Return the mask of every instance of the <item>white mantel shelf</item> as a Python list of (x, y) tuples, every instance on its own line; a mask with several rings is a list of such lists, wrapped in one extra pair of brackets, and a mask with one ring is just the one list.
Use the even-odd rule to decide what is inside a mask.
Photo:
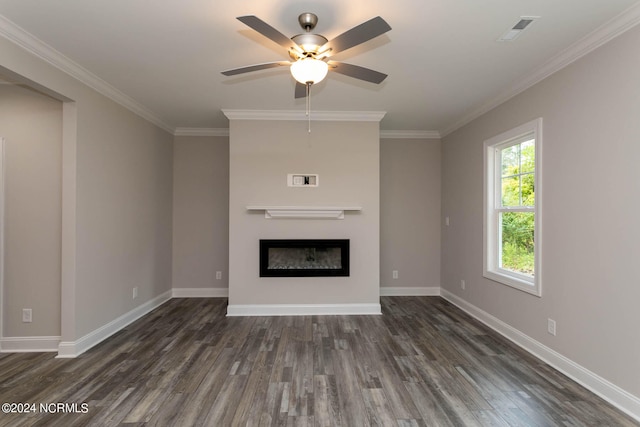
[(361, 211), (363, 207), (355, 206), (333, 206), (329, 207), (325, 206), (247, 206), (247, 210), (252, 211), (264, 211), (267, 219), (327, 219), (344, 219), (344, 211)]

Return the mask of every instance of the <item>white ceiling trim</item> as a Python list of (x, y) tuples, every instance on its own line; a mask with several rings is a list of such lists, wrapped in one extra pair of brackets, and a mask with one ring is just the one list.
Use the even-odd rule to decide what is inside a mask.
[[(380, 130), (380, 139), (440, 139), (440, 134), (436, 131), (429, 131), (409, 130), (405, 131), (399, 130), (390, 131)], [(188, 128), (180, 127), (175, 129), (174, 136), (201, 136), (205, 137), (209, 136), (220, 137), (224, 137), (229, 136), (229, 128)]]
[(128, 109), (136, 114), (168, 132), (173, 133), (174, 129), (165, 123), (145, 107), (67, 57), (39, 39), (26, 31), (0, 14), (0, 35), (11, 41), (24, 49), (102, 94)]
[[(439, 139), (442, 135), (437, 131), (405, 130), (380, 130), (380, 139)], [(229, 128), (195, 128), (177, 127), (174, 132), (174, 136), (223, 136), (229, 136)]]
[(380, 130), (380, 138), (383, 139), (439, 139), (441, 134), (437, 131), (431, 131), (409, 130)]
[[(278, 121), (291, 120), (308, 120), (308, 117), (304, 111), (290, 110), (248, 110), (222, 109), (225, 116), (231, 120), (274, 120)], [(365, 121), (378, 122), (382, 120), (386, 112), (378, 111), (311, 111), (311, 121)]]
[(193, 128), (177, 127), (174, 132), (174, 136), (223, 136), (229, 136), (229, 128)]
[(562, 69), (640, 23), (640, 3), (637, 3), (570, 46), (524, 78), (513, 84), (499, 95), (464, 116), (439, 133), (444, 137), (529, 88), (558, 71)]

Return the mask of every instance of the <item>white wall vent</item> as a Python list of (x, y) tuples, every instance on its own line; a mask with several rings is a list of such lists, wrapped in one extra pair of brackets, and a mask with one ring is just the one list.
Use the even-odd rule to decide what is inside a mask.
[(287, 174), (287, 185), (290, 187), (318, 187), (319, 183), (319, 178), (318, 174)]

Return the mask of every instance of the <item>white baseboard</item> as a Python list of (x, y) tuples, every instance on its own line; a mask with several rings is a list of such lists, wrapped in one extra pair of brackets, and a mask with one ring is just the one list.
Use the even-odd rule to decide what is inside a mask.
[(381, 315), (381, 308), (380, 304), (256, 304), (254, 305), (229, 305), (227, 308), (227, 316), (288, 316), (311, 315)]
[(34, 336), (32, 337), (3, 337), (0, 341), (0, 352), (4, 353), (25, 352), (58, 352), (58, 346), (61, 340), (61, 336)]
[(380, 295), (383, 296), (440, 296), (440, 286), (435, 286), (431, 287), (380, 287)]
[(172, 288), (172, 297), (175, 298), (227, 298), (229, 293), (228, 288)]
[(441, 296), (464, 311), (524, 349), (591, 391), (635, 419), (640, 421), (640, 398), (635, 396), (562, 355), (502, 321), (445, 289), (441, 289)]
[(170, 290), (162, 294), (128, 312), (105, 325), (95, 330), (75, 341), (71, 342), (60, 342), (58, 349), (58, 354), (57, 358), (73, 358), (78, 356), (122, 329), (128, 325), (171, 299), (172, 295), (172, 291)]

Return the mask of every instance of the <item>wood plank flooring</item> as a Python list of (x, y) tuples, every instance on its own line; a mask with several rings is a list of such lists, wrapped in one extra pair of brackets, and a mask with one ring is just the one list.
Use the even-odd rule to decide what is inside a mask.
[[(440, 297), (382, 297), (383, 316), (225, 317), (227, 299), (174, 299), (76, 359), (55, 359), (53, 354), (0, 354), (0, 402), (35, 403), (38, 407), (34, 414), (0, 414), (0, 426), (398, 426), (640, 426), (617, 409), (493, 332)], [(41, 413), (39, 403), (78, 404), (76, 413)], [(84, 414), (81, 403), (88, 404)]]

